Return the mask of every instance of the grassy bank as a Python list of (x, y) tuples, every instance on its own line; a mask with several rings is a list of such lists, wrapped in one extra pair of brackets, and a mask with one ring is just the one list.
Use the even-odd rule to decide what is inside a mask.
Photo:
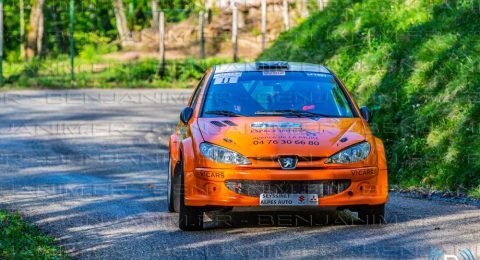
[(60, 247), (54, 245), (54, 239), (43, 234), (37, 227), (22, 220), (18, 214), (13, 215), (4, 210), (0, 210), (0, 259), (67, 259), (68, 257)]
[(53, 89), (92, 88), (184, 88), (193, 87), (207, 69), (215, 64), (228, 62), (228, 60), (220, 59), (213, 59), (197, 60), (193, 59), (181, 60), (171, 60), (166, 63), (163, 74), (159, 74), (159, 62), (155, 59), (151, 59), (135, 61), (122, 61), (98, 58), (94, 59), (77, 59), (75, 64), (75, 81), (70, 81), (70, 69), (69, 60), (65, 57), (57, 59), (44, 59), (26, 63), (8, 63), (4, 65), (5, 73), (5, 84), (2, 89), (46, 88)]
[(326, 64), (338, 74), (357, 98), (358, 103), (375, 109), (374, 130), (385, 141), (388, 154), (391, 181), (403, 187), (424, 187), (443, 190), (447, 189), (468, 193), (474, 196), (480, 196), (480, 75), (480, 37), (479, 2), (475, 0), (446, 1), (442, 0), (394, 1), (367, 0), (363, 1), (339, 0), (330, 2), (327, 9), (311, 17), (301, 25), (285, 34), (269, 49), (262, 54), (261, 59), (298, 61)]

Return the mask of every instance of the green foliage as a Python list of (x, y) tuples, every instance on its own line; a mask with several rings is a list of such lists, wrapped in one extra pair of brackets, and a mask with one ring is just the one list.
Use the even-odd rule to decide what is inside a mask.
[[(82, 52), (84, 48), (91, 48), (92, 45), (98, 48), (113, 48), (114, 43), (118, 36), (112, 2), (111, 0), (96, 0), (80, 1), (76, 0), (75, 5), (75, 36), (77, 52)], [(47, 0), (44, 7), (45, 22), (44, 47), (44, 56), (55, 57), (63, 53), (68, 53), (70, 36), (69, 31), (69, 1), (61, 0)], [(4, 0), (5, 54), (9, 62), (20, 61), (20, 44), (22, 40), (20, 36), (20, 18), (19, 14), (20, 6), (18, 0)], [(138, 31), (151, 26), (152, 16), (151, 0), (125, 0), (124, 5), (129, 27), (132, 30)], [(167, 22), (177, 22), (186, 19), (194, 9), (196, 1), (178, 0), (171, 0), (167, 1), (159, 0), (159, 8), (166, 12)], [(25, 32), (25, 39), (28, 33), (29, 20), (31, 9), (31, 1), (25, 0), (24, 10)]]
[(168, 1), (160, 1), (160, 5), (161, 9), (165, 11), (165, 15), (168, 22), (178, 22), (187, 18), (195, 7), (195, 1), (179, 0), (172, 0)]
[(93, 62), (102, 60), (100, 55), (109, 53), (114, 52), (118, 50), (117, 46), (109, 43), (110, 40), (106, 37), (99, 36), (94, 33), (83, 33), (79, 32), (75, 34), (76, 42), (83, 46), (79, 53), (79, 58), (87, 60)]
[(54, 245), (54, 238), (44, 235), (37, 227), (22, 220), (18, 213), (14, 215), (10, 214), (4, 210), (0, 210), (0, 258), (5, 259), (67, 259), (68, 257), (60, 247)]
[(469, 193), (469, 194), (471, 197), (480, 198), (480, 186), (477, 187), (472, 189)]
[(373, 129), (385, 142), (389, 164), (390, 180), (403, 186), (423, 186), (435, 188), (477, 192), (480, 184), (480, 84), (480, 37), (477, 32), (480, 28), (478, 1), (474, 0), (445, 1), (439, 0), (401, 1), (355, 0), (333, 0), (325, 10), (312, 16), (297, 28), (286, 33), (268, 50), (259, 59), (300, 61), (326, 64), (342, 78), (359, 103), (375, 108)]
[(68, 57), (64, 56), (57, 59), (34, 60), (32, 63), (10, 63), (5, 66), (6, 86), (2, 89), (29, 88), (51, 88), (55, 89), (76, 88), (183, 88), (194, 87), (206, 70), (214, 65), (229, 62), (229, 60), (212, 58), (203, 60), (192, 59), (184, 60), (173, 60), (167, 62), (163, 75), (159, 75), (159, 61), (154, 59), (134, 62), (122, 62), (107, 60), (103, 60), (94, 55), (96, 51), (93, 47), (84, 49), (81, 54), (82, 58), (76, 60), (75, 71), (76, 82), (70, 82), (69, 65)]
[[(118, 35), (115, 24), (115, 18), (112, 6), (112, 1), (96, 0), (91, 0), (87, 1), (75, 1), (75, 32), (74, 36), (76, 49), (80, 52), (86, 47), (94, 46), (97, 47), (108, 48)], [(63, 53), (69, 53), (69, 43), (70, 37), (69, 26), (70, 22), (69, 17), (69, 6), (68, 1), (60, 0), (45, 1), (44, 11), (45, 15), (45, 37), (44, 44), (45, 56), (54, 57)], [(26, 10), (26, 22), (28, 26), (30, 10)], [(18, 31), (20, 27), (12, 27), (12, 31)], [(17, 17), (17, 22), (16, 26), (20, 25)]]

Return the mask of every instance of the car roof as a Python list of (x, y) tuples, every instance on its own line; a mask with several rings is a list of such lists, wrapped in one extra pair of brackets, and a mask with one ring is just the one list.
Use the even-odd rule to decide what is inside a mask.
[(325, 67), (321, 65), (312, 64), (308, 63), (290, 62), (280, 61), (259, 61), (261, 62), (241, 63), (236, 63), (217, 65), (213, 68), (215, 74), (221, 73), (240, 72), (254, 72), (268, 70), (282, 69), (287, 71), (304, 72), (313, 72), (331, 74), (331, 72)]

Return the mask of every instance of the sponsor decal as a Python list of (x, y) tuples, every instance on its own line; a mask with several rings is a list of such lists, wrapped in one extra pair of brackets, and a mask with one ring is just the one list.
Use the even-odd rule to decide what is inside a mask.
[(267, 122), (256, 122), (251, 124), (252, 130), (251, 128), (250, 132), (253, 136), (253, 145), (306, 145), (319, 146), (320, 144), (319, 138), (320, 132), (314, 131), (308, 131), (302, 128), (302, 124), (298, 123), (284, 122), (277, 123)]
[(368, 168), (370, 169), (359, 169), (351, 170), (352, 175), (355, 176), (365, 176), (374, 175), (375, 173), (374, 169), (372, 168)]
[(264, 193), (260, 195), (260, 206), (317, 206), (319, 203), (317, 194), (272, 194)]
[(285, 76), (285, 71), (264, 71), (263, 74), (263, 76)]
[(296, 129), (302, 128), (302, 124), (298, 123), (286, 122), (255, 122), (251, 124), (251, 128), (276, 128), (283, 129), (287, 128), (292, 129), (298, 128)]
[(271, 129), (263, 128), (261, 129), (252, 129), (250, 132), (250, 133), (255, 134), (270, 134), (274, 133), (281, 134), (299, 134), (303, 133), (303, 130), (301, 129)]
[(304, 133), (305, 131), (306, 136), (317, 136), (318, 133), (314, 132), (310, 132), (305, 130)]
[(332, 77), (331, 75), (323, 73), (306, 73), (306, 76), (309, 77), (315, 77), (324, 78), (328, 78)]
[(199, 171), (195, 172), (195, 174), (196, 177), (211, 178), (216, 178), (223, 179), (224, 177), (224, 172), (220, 171)]
[(304, 195), (300, 195), (298, 199), (299, 201), (299, 202), (303, 203), (305, 200), (305, 196)]

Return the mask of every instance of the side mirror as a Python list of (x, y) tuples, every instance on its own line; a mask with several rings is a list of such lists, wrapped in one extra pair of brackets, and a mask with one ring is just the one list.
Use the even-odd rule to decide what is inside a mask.
[(180, 121), (184, 124), (186, 125), (192, 117), (194, 112), (192, 108), (190, 107), (185, 107), (180, 114)]
[(373, 118), (372, 114), (366, 106), (364, 106), (360, 108), (360, 112), (362, 117), (369, 123), (371, 122)]

